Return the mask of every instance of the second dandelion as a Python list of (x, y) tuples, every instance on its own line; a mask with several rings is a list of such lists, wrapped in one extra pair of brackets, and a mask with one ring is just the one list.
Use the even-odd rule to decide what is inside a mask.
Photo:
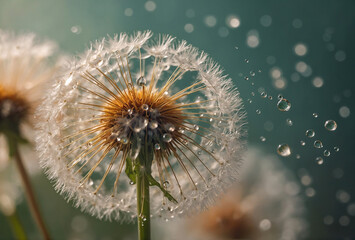
[(149, 224), (150, 215), (171, 219), (178, 215), (191, 214), (207, 207), (224, 187), (236, 177), (243, 147), (241, 138), (244, 134), (244, 114), (238, 92), (233, 87), (231, 80), (224, 76), (218, 65), (212, 62), (207, 56), (183, 41), (178, 43), (171, 36), (160, 36), (152, 41), (150, 32), (138, 33), (132, 37), (125, 34), (97, 42), (79, 58), (73, 61), (50, 91), (39, 112), (45, 119), (39, 126), (38, 148), (42, 156), (42, 165), (46, 168), (49, 178), (56, 180), (56, 189), (62, 193), (66, 193), (69, 199), (74, 199), (76, 205), (100, 218), (105, 217), (119, 220), (132, 219), (138, 215), (139, 224)]

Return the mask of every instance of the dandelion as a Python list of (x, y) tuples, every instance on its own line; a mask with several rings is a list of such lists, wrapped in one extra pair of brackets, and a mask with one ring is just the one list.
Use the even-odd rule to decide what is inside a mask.
[[(34, 137), (33, 125), (36, 120), (34, 117), (34, 112), (42, 97), (42, 93), (45, 87), (46, 82), (53, 76), (55, 69), (46, 63), (47, 58), (51, 56), (55, 48), (54, 44), (47, 41), (42, 43), (38, 43), (34, 34), (29, 34), (16, 36), (12, 33), (0, 30), (0, 133), (1, 143), (0, 147), (1, 151), (0, 156), (0, 170), (8, 172), (9, 161), (13, 156), (16, 163), (25, 187), (30, 206), (36, 220), (43, 233), (45, 238), (48, 239), (48, 234), (39, 213), (39, 210), (36, 204), (26, 168), (24, 164), (30, 166), (30, 172), (36, 171), (36, 164), (33, 160), (34, 152), (30, 150), (32, 148), (26, 143), (33, 143)], [(11, 185), (14, 180), (11, 178), (1, 181), (6, 181)], [(25, 153), (24, 162), (20, 154), (20, 152)]]
[(307, 223), (305, 219), (305, 207), (303, 199), (301, 198), (300, 187), (292, 173), (282, 165), (276, 155), (268, 155), (259, 149), (254, 147), (249, 147), (248, 152), (245, 157), (245, 163), (240, 171), (240, 178), (237, 184), (230, 189), (220, 198), (216, 204), (206, 211), (196, 215), (189, 219), (175, 223), (165, 223), (165, 227), (161, 227), (162, 223), (157, 221), (154, 225), (159, 225), (160, 227), (154, 239), (169, 239), (173, 240), (178, 239), (194, 240), (239, 239), (261, 239), (265, 240), (278, 239), (288, 240), (303, 239), (307, 238)]
[[(151, 39), (152, 34), (148, 31), (131, 36), (124, 34), (95, 42), (84, 54), (72, 61), (47, 95), (38, 113), (44, 120), (39, 124), (38, 147), (42, 157), (41, 162), (46, 169), (48, 177), (56, 181), (55, 189), (74, 201), (76, 206), (100, 218), (116, 219), (120, 221), (131, 220), (138, 216), (138, 226), (149, 229), (150, 215), (161, 217), (167, 221), (180, 215), (192, 214), (209, 206), (218, 194), (236, 178), (243, 148), (242, 137), (245, 133), (244, 127), (244, 114), (238, 92), (233, 87), (231, 80), (222, 74), (222, 69), (204, 53), (189, 45), (185, 41), (179, 42), (167, 35)], [(140, 233), (141, 239), (149, 237), (149, 231)]]

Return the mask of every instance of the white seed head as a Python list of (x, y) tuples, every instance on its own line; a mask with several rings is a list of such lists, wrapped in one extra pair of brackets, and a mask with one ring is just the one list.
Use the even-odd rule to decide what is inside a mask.
[[(49, 178), (56, 180), (56, 190), (74, 200), (76, 206), (98, 217), (120, 220), (132, 220), (136, 212), (136, 186), (129, 178), (127, 173), (130, 163), (126, 161), (127, 157), (134, 163), (143, 154), (151, 154), (153, 161), (150, 169), (152, 177), (178, 202), (169, 201), (158, 187), (150, 187), (151, 213), (155, 216), (177, 216), (196, 212), (206, 208), (227, 185), (236, 179), (243, 149), (242, 137), (245, 132), (245, 117), (241, 100), (230, 79), (222, 73), (221, 68), (202, 52), (184, 42), (178, 42), (169, 36), (159, 36), (156, 41), (150, 39), (152, 34), (148, 31), (136, 33), (133, 37), (125, 34), (96, 42), (79, 58), (73, 61), (49, 91), (38, 113), (44, 119), (38, 125), (39, 129), (37, 143), (42, 157), (41, 162)], [(145, 80), (144, 84), (139, 80), (142, 76)], [(199, 117), (203, 113), (205, 117)]]

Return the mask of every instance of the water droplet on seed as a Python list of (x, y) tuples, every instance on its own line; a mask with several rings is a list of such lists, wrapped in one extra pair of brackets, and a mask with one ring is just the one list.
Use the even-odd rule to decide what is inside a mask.
[(320, 140), (316, 140), (314, 143), (314, 147), (318, 148), (322, 148), (323, 146), (322, 142)]
[(314, 130), (310, 129), (308, 130), (307, 130), (305, 134), (306, 134), (307, 137), (311, 138), (315, 136), (315, 134)]
[(337, 123), (333, 120), (327, 120), (324, 125), (325, 128), (330, 131), (335, 131), (337, 128)]
[(120, 137), (120, 142), (123, 144), (127, 144), (128, 142), (128, 138), (126, 137), (122, 137), (121, 139)]
[(172, 137), (171, 134), (167, 133), (166, 133), (164, 134), (163, 135), (163, 141), (167, 142), (171, 142), (172, 141)]
[(147, 82), (145, 78), (142, 76), (138, 78), (136, 82), (137, 82), (137, 85), (141, 86), (145, 86)]
[(278, 145), (277, 149), (277, 153), (281, 156), (286, 157), (291, 155), (291, 150), (288, 144), (281, 144), (279, 145)]
[(199, 130), (199, 126), (198, 125), (194, 125), (194, 128), (197, 132)]
[(328, 157), (329, 155), (330, 157), (330, 151), (328, 150), (324, 150), (324, 154), (323, 152), (324, 156)]
[(283, 98), (279, 100), (277, 104), (277, 108), (281, 111), (289, 111), (291, 107), (291, 104), (287, 99)]
[(163, 184), (164, 187), (167, 188), (170, 186), (170, 185), (169, 181), (164, 181)]
[(151, 120), (153, 121), (149, 122), (149, 127), (152, 129), (156, 129), (158, 126), (158, 122), (155, 120)]
[(156, 143), (154, 146), (155, 151), (156, 150), (160, 150), (161, 149), (160, 144)]
[(142, 108), (144, 111), (148, 111), (149, 110), (149, 106), (147, 104), (143, 104), (142, 107)]

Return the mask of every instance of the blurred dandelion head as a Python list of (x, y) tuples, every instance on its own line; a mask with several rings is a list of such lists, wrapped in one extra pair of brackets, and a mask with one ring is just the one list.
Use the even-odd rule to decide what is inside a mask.
[(177, 225), (171, 224), (161, 230), (165, 232), (158, 233), (160, 234), (175, 235), (180, 237), (170, 239), (185, 239), (190, 240), (207, 239), (211, 240), (220, 239), (285, 239), (289, 240), (304, 239), (307, 235), (307, 223), (305, 219), (305, 205), (300, 193), (300, 186), (295, 179), (292, 173), (282, 165), (276, 155), (267, 155), (259, 149), (254, 147), (250, 147), (245, 157), (245, 163), (240, 172), (240, 178), (237, 184), (222, 195), (216, 204), (206, 211), (196, 215)]
[[(55, 68), (49, 64), (48, 58), (52, 56), (56, 48), (54, 43), (47, 41), (40, 42), (33, 33), (17, 35), (11, 32), (4, 31), (0, 29), (0, 137), (4, 136), (4, 140), (0, 146), (0, 170), (5, 168), (10, 154), (8, 149), (13, 144), (21, 142), (25, 139), (30, 142), (34, 139), (33, 133), (34, 117), (34, 112), (40, 101), (43, 96), (43, 92), (45, 85), (53, 76)], [(21, 146), (27, 153), (24, 160), (32, 158), (34, 154), (30, 150), (29, 146)], [(37, 164), (28, 164), (30, 172), (34, 172), (39, 169)]]
[(241, 100), (230, 79), (223, 75), (219, 66), (204, 53), (189, 45), (184, 41), (178, 42), (168, 35), (151, 39), (152, 34), (148, 31), (130, 36), (125, 34), (95, 42), (86, 52), (69, 64), (48, 94), (38, 113), (44, 119), (39, 123), (38, 148), (42, 157), (42, 165), (46, 168), (49, 178), (56, 180), (56, 189), (75, 201), (76, 206), (100, 218), (105, 217), (118, 220), (133, 219), (136, 211), (136, 186), (131, 174), (137, 160), (151, 178), (151, 214), (168, 220), (180, 215), (193, 213), (202, 209), (211, 204), (220, 191), (236, 178), (243, 148), (242, 138), (245, 134), (244, 125), (244, 114)]
[(0, 132), (16, 129), (19, 130), (21, 124), (33, 124), (33, 113), (41, 98), (45, 82), (49, 80), (53, 75), (54, 69), (46, 63), (47, 58), (52, 55), (55, 45), (51, 42), (47, 42), (38, 43), (34, 34), (30, 34), (15, 36), (13, 33), (0, 30)]

